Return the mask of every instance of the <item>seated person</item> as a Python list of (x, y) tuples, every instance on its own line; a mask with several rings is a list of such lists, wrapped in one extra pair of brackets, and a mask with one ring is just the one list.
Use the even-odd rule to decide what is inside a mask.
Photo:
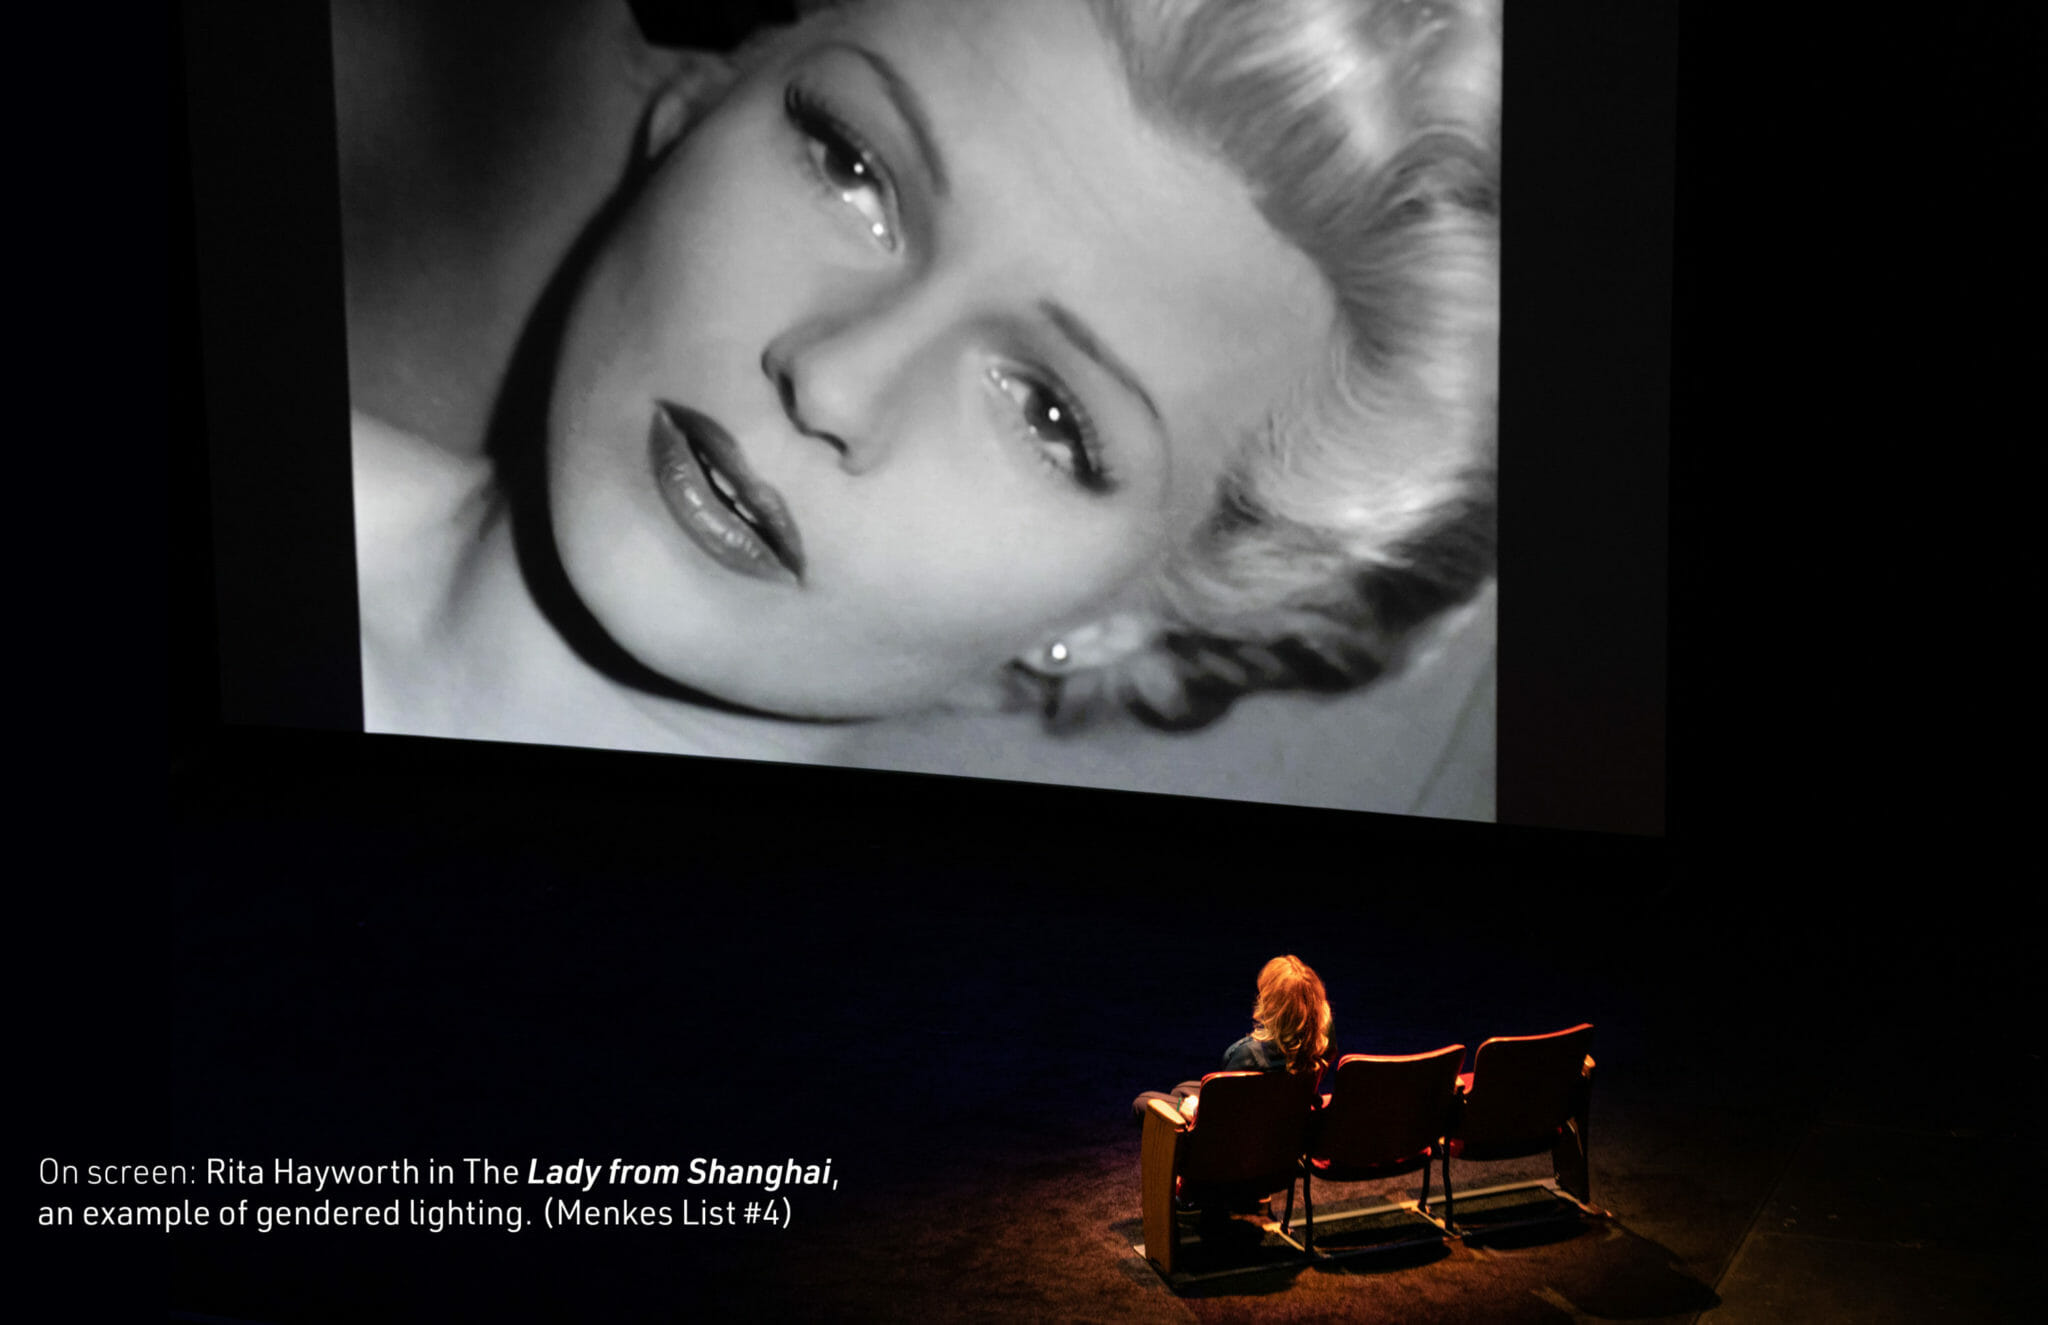
[[(1312, 969), (1293, 954), (1270, 959), (1258, 975), (1253, 1030), (1226, 1049), (1219, 1071), (1253, 1071), (1319, 1075), (1328, 1060), (1333, 1019), (1322, 981)], [(1159, 1099), (1192, 1123), (1199, 1107), (1200, 1080), (1180, 1082), (1171, 1092), (1146, 1091), (1134, 1099), (1133, 1114), (1142, 1122), (1150, 1101)]]

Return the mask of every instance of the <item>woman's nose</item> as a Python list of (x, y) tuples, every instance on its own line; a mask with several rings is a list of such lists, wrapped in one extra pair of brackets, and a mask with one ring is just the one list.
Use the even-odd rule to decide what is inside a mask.
[(891, 434), (903, 421), (892, 417), (891, 401), (900, 398), (918, 355), (917, 339), (886, 316), (830, 323), (820, 320), (805, 323), (775, 337), (762, 353), (761, 365), (793, 426), (801, 433), (831, 445), (840, 453), (842, 468), (854, 474), (872, 469), (888, 452)]

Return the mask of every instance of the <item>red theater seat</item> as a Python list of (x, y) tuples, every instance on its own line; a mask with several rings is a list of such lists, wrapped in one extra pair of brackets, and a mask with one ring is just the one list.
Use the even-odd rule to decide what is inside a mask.
[[(1447, 1220), (1450, 1215), (1449, 1159), (1442, 1145), (1456, 1105), (1458, 1071), (1466, 1046), (1458, 1044), (1421, 1054), (1401, 1056), (1345, 1055), (1338, 1063), (1332, 1080), (1333, 1090), (1311, 1122), (1309, 1143), (1302, 1164), (1307, 1249), (1314, 1250), (1313, 1182), (1359, 1182), (1422, 1172), (1422, 1190), (1416, 1209), (1427, 1218), (1430, 1160), (1443, 1157)], [(1283, 1224), (1291, 1223), (1292, 1189)]]
[(1595, 1060), (1589, 1055), (1593, 1026), (1584, 1024), (1545, 1035), (1490, 1038), (1475, 1052), (1472, 1072), (1461, 1076), (1458, 1108), (1447, 1140), (1449, 1157), (1474, 1161), (1513, 1159), (1552, 1151), (1556, 1188), (1590, 1213), (1604, 1213), (1589, 1205), (1588, 1115)]
[(1235, 1206), (1256, 1202), (1285, 1187), (1289, 1192), (1304, 1149), (1315, 1084), (1313, 1076), (1235, 1071), (1212, 1073), (1202, 1079), (1195, 1122), (1189, 1122), (1163, 1101), (1152, 1101), (1145, 1117), (1141, 1153), (1141, 1188), (1146, 1256), (1165, 1274), (1173, 1274), (1179, 1245), (1175, 1206)]

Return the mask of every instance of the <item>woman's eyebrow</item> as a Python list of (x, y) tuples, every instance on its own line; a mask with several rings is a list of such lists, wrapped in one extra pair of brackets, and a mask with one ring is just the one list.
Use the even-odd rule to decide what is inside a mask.
[(935, 193), (943, 197), (949, 192), (949, 180), (942, 157), (937, 149), (930, 115), (920, 95), (889, 60), (878, 53), (848, 41), (830, 41), (821, 44), (821, 48), (837, 49), (858, 57), (869, 65), (882, 84), (886, 96), (907, 128)]
[(1157, 406), (1136, 375), (1073, 311), (1054, 301), (1042, 299), (1038, 306), (1042, 314), (1080, 351), (1136, 396), (1156, 423), (1163, 425), (1163, 419)]

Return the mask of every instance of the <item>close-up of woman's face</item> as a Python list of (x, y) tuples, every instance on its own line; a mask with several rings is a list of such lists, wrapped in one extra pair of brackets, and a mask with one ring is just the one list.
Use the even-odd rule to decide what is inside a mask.
[(1232, 451), (1328, 358), (1333, 300), (1307, 259), (1269, 228), (1236, 175), (1150, 126), (1133, 104), (1115, 54), (1080, 0), (880, 0), (823, 15), (752, 70), (661, 162), (600, 251), (571, 316), (553, 398), (548, 473), (556, 546), (573, 588), (608, 634), (656, 673), (733, 704), (803, 717), (850, 717), (902, 712), (945, 700), (1070, 630), (1139, 604), (1163, 557), (1207, 512)]

